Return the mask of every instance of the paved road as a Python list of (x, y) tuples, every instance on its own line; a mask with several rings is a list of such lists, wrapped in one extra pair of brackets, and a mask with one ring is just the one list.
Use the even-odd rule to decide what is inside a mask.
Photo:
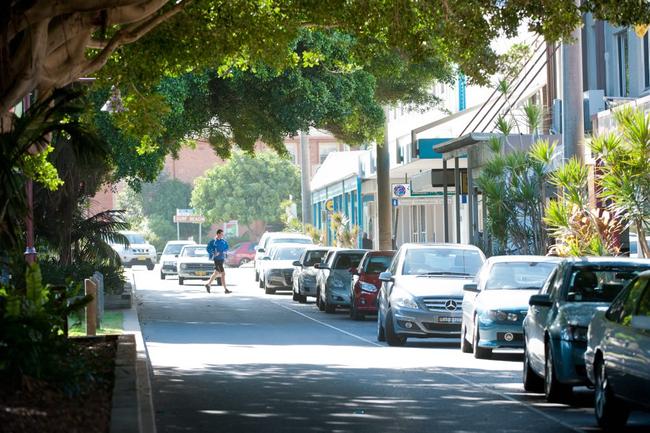
[[(253, 270), (249, 269), (228, 269), (234, 293), (226, 296), (217, 287), (208, 295), (199, 281), (191, 281), (185, 286), (179, 286), (176, 279), (158, 280), (158, 271), (135, 270), (141, 324), (154, 371), (153, 386), (158, 432), (373, 432), (563, 432), (596, 430), (591, 405), (593, 394), (585, 388), (578, 389), (571, 406), (547, 404), (541, 395), (524, 394), (520, 381), (521, 353), (495, 353), (495, 360), (476, 360), (470, 355), (461, 353), (456, 341), (409, 341), (405, 348), (392, 348), (375, 341), (375, 321), (353, 322), (343, 310), (332, 316), (319, 312), (313, 303), (303, 304), (293, 303), (289, 294), (265, 295), (253, 281)], [(650, 421), (647, 415), (632, 415), (629, 432), (649, 431)]]

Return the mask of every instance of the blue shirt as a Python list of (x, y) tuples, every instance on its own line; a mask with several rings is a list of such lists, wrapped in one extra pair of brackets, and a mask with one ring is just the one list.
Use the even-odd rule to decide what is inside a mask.
[(225, 260), (226, 253), (229, 248), (227, 241), (224, 239), (213, 239), (208, 242), (206, 250), (207, 249), (210, 259), (215, 260), (221, 260), (221, 261)]

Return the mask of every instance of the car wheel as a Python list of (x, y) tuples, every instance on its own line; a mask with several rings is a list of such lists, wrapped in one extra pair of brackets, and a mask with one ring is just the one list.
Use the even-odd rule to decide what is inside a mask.
[(331, 314), (335, 313), (336, 309), (336, 305), (332, 304), (331, 304), (326, 300), (323, 302), (324, 306), (324, 310), (327, 314)]
[(463, 320), (461, 327), (461, 338), (460, 347), (462, 352), (465, 353), (472, 353), (472, 346), (467, 339), (467, 333), (465, 323)]
[(480, 347), (478, 343), (480, 339), (480, 333), (478, 321), (478, 317), (475, 317), (472, 343), (473, 353), (474, 357), (478, 359), (487, 359), (491, 358), (492, 354), (492, 349)]
[(294, 292), (292, 292), (292, 300), (294, 301), (298, 301), (299, 299), (299, 295)]
[(536, 374), (530, 365), (528, 352), (527, 347), (524, 342), (524, 356), (522, 378), (524, 389), (529, 392), (542, 392), (544, 389), (544, 382), (542, 378)]
[(178, 279), (178, 283), (179, 285), (183, 285), (184, 283), (184, 278), (183, 278), (179, 276)]
[(385, 328), (385, 333), (386, 341), (389, 346), (404, 346), (407, 340), (407, 337), (397, 334), (394, 330), (393, 316), (391, 311), (389, 310), (387, 314)]
[(248, 258), (242, 258), (239, 262), (239, 266), (245, 265), (246, 264), (250, 262), (251, 260)]
[(259, 281), (259, 288), (264, 288), (264, 282), (262, 278), (261, 277), (256, 281)]
[(268, 287), (265, 281), (263, 281), (263, 287), (266, 295), (267, 294), (275, 294), (276, 290)]
[(324, 311), (325, 308), (320, 295), (320, 291), (318, 291), (317, 294), (316, 298), (316, 302), (317, 306), (320, 311)]
[(155, 266), (154, 264), (147, 264), (146, 266), (149, 271), (153, 270)]
[(562, 402), (567, 400), (572, 392), (572, 387), (558, 382), (555, 372), (553, 353), (549, 343), (547, 343), (545, 349), (545, 367), (544, 390), (547, 401), (552, 402)]
[(356, 307), (354, 301), (352, 301), (350, 308), (350, 316), (353, 320), (358, 321), (364, 320), (365, 318), (364, 314), (359, 312)]
[(377, 341), (383, 342), (386, 340), (385, 335), (385, 331), (382, 322), (381, 313), (382, 312), (378, 311), (377, 318)]
[(603, 360), (598, 360), (594, 368), (595, 378), (595, 390), (594, 394), (595, 408), (595, 415), (599, 426), (606, 431), (619, 431), (626, 425), (629, 414), (629, 410), (613, 393), (607, 375), (605, 364)]
[(258, 282), (260, 278), (259, 275), (259, 274), (256, 270), (255, 275), (255, 281)]
[(165, 280), (166, 276), (161, 270), (160, 274), (160, 278), (161, 280)]
[(307, 299), (306, 300), (306, 296), (302, 295), (298, 295), (298, 302), (302, 304), (306, 303)]

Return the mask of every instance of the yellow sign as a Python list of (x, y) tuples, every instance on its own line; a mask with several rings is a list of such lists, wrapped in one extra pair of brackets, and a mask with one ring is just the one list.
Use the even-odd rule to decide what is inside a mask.
[(332, 199), (330, 199), (325, 202), (325, 207), (327, 211), (332, 212), (333, 212), (334, 208), (334, 203)]
[(635, 32), (639, 38), (643, 38), (647, 32), (650, 25), (648, 24), (639, 24), (634, 26)]

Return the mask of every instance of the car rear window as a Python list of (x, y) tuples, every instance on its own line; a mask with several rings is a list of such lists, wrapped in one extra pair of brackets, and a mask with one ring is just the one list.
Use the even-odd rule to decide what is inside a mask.
[(367, 273), (380, 273), (386, 271), (392, 260), (392, 256), (371, 256), (364, 270)]
[(556, 266), (556, 263), (540, 262), (512, 262), (508, 263), (496, 263), (491, 267), (490, 272), (485, 285), (485, 290), (536, 289), (541, 289), (550, 274)]
[(635, 276), (644, 271), (649, 269), (649, 267), (637, 267), (614, 265), (610, 266), (602, 265), (596, 266), (586, 266), (574, 267), (571, 272), (566, 298), (569, 302), (611, 302), (618, 294)]
[(334, 264), (333, 269), (348, 269), (352, 267), (357, 267), (365, 254), (363, 251), (359, 253), (340, 253), (336, 259)]
[(437, 248), (413, 248), (407, 250), (404, 259), (403, 274), (408, 275), (452, 275), (475, 276), (482, 264), (483, 260), (478, 251), (465, 249), (449, 248)]

